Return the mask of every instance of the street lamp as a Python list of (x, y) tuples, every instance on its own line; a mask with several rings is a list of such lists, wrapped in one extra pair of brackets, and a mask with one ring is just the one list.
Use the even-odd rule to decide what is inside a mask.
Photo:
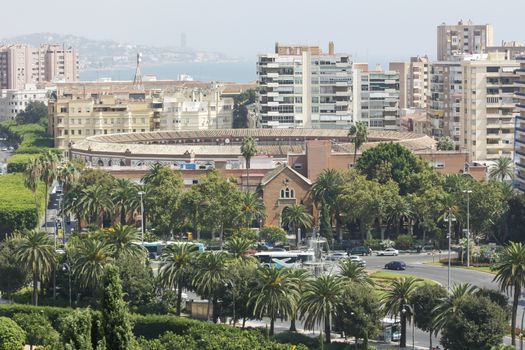
[(62, 268), (63, 272), (67, 272), (68, 276), (68, 280), (69, 298), (69, 307), (72, 307), (72, 303), (71, 284), (71, 269), (69, 264), (67, 263), (63, 263)]
[(138, 193), (140, 197), (141, 211), (141, 241), (143, 245), (144, 243), (144, 212), (143, 199), (143, 195), (146, 194), (142, 191), (139, 191)]
[(452, 226), (452, 222), (456, 220), (456, 219), (452, 214), (452, 208), (449, 208), (447, 217), (445, 218), (445, 222), (448, 222), (449, 229), (448, 230), (448, 237), (447, 235), (448, 241), (448, 262), (447, 281), (447, 289), (450, 290), (450, 282), (451, 262), (451, 242)]
[(414, 321), (415, 315), (414, 309), (411, 305), (407, 304), (404, 304), (403, 306), (402, 313), (405, 314), (407, 310), (405, 309), (408, 308), (411, 314), (412, 318), (412, 349), (414, 350), (415, 348), (415, 319)]
[(467, 234), (466, 232), (467, 240), (467, 267), (470, 267), (470, 194), (473, 191), (469, 190), (464, 190), (463, 193), (466, 193), (467, 197)]

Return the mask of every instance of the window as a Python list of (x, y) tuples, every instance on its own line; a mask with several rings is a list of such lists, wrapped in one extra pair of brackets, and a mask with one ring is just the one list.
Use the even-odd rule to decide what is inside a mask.
[(293, 188), (286, 187), (286, 188), (281, 189), (280, 194), (280, 198), (282, 199), (286, 199), (295, 198), (295, 193)]

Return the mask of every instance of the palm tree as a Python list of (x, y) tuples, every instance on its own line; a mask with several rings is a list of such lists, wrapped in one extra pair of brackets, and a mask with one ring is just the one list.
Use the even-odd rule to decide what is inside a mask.
[(309, 214), (304, 206), (300, 204), (294, 204), (283, 209), (282, 220), (282, 224), (287, 225), (296, 236), (296, 245), (299, 245), (300, 239), (299, 235), (298, 230), (301, 227), (308, 229), (312, 227), (313, 219), (312, 215)]
[(148, 172), (142, 177), (141, 182), (146, 185), (151, 185), (160, 184), (160, 181), (161, 175), (165, 168), (168, 168), (164, 165), (159, 163), (155, 163), (151, 165), (150, 164), (150, 168)]
[(21, 266), (23, 266), (32, 273), (33, 287), (33, 291), (32, 300), (34, 305), (38, 306), (38, 295), (37, 290), (38, 286), (38, 282), (47, 279), (52, 270), (56, 267), (57, 259), (52, 239), (47, 233), (34, 230), (23, 232), (18, 243), (18, 246), (15, 251), (15, 255)]
[(412, 234), (411, 229), (412, 225), (411, 224), (412, 218), (414, 214), (410, 205), (410, 202), (404, 197), (400, 196), (396, 196), (395, 200), (388, 206), (386, 215), (388, 222), (394, 226), (396, 230), (396, 234), (399, 234), (401, 222), (404, 221), (409, 224), (409, 234)]
[(451, 289), (446, 298), (442, 300), (440, 304), (435, 308), (433, 313), (435, 314), (434, 325), (434, 330), (436, 334), (446, 326), (446, 325), (452, 318), (457, 312), (462, 301), (465, 296), (474, 294), (478, 291), (478, 287), (471, 285), (467, 283), (461, 284), (455, 284)]
[(404, 278), (393, 281), (391, 285), (385, 293), (383, 300), (383, 306), (387, 314), (389, 314), (395, 317), (399, 316), (401, 323), (401, 330), (400, 347), (406, 347), (406, 333), (407, 313), (410, 311), (405, 309), (405, 305), (409, 303), (410, 298), (416, 287), (416, 280), (411, 277), (409, 278)]
[(45, 187), (44, 189), (45, 191), (45, 210), (44, 214), (45, 220), (46, 230), (47, 232), (47, 212), (49, 196), (49, 189), (52, 185), (55, 179), (57, 174), (57, 170), (58, 156), (54, 153), (50, 151), (47, 151), (41, 155), (39, 159), (40, 169), (40, 180), (44, 183)]
[(64, 195), (65, 197), (72, 188), (78, 179), (80, 174), (77, 168), (73, 162), (67, 162), (57, 169), (57, 178), (63, 189)]
[(359, 121), (350, 127), (348, 134), (348, 137), (351, 137), (354, 145), (354, 165), (356, 162), (356, 157), (358, 149), (365, 143), (367, 142), (368, 138), (368, 127), (366, 123), (361, 121)]
[(297, 285), (298, 289), (298, 295), (297, 293), (298, 299), (291, 305), (293, 306), (292, 313), (290, 316), (290, 327), (289, 332), (297, 332), (296, 325), (296, 320), (298, 316), (299, 310), (299, 305), (306, 286), (310, 283), (313, 277), (311, 273), (308, 270), (296, 268), (289, 270), (289, 277), (294, 280)]
[(230, 237), (226, 243), (226, 250), (236, 258), (241, 260), (252, 259), (252, 257), (248, 256), (249, 251), (254, 247), (255, 242), (245, 237), (239, 235), (235, 235)]
[(339, 215), (340, 212), (336, 204), (337, 198), (341, 192), (342, 185), (344, 184), (342, 173), (334, 169), (324, 169), (317, 178), (310, 191), (312, 197), (315, 203), (319, 206), (320, 204), (325, 205), (328, 207), (330, 215), (330, 223), (332, 223), (332, 218), (335, 217), (336, 225), (336, 232), (340, 241), (342, 240)]
[(25, 187), (29, 189), (33, 194), (34, 199), (35, 203), (35, 208), (38, 216), (39, 210), (38, 202), (36, 194), (38, 187), (38, 183), (40, 179), (40, 163), (37, 157), (32, 159), (30, 159), (26, 166), (24, 174), (24, 183)]
[(252, 157), (256, 155), (257, 151), (257, 145), (255, 140), (251, 137), (247, 137), (243, 139), (241, 147), (241, 153), (245, 159), (246, 161), (247, 180), (246, 181), (246, 190), (249, 191), (249, 177), (250, 161)]
[(508, 157), (501, 157), (496, 160), (496, 163), (490, 167), (489, 173), (489, 177), (493, 179), (498, 179), (503, 182), (506, 178), (510, 178), (510, 179), (514, 178), (514, 165), (512, 159)]
[(91, 185), (84, 189), (79, 194), (78, 202), (77, 204), (81, 211), (83, 216), (90, 222), (95, 218), (98, 226), (102, 228), (103, 224), (104, 214), (110, 213), (114, 206), (108, 189), (100, 185)]
[(353, 261), (349, 259), (343, 259), (339, 261), (338, 265), (340, 269), (340, 273), (342, 277), (346, 278), (350, 282), (359, 284), (372, 286), (374, 283), (372, 279), (369, 276), (364, 267)]
[(208, 304), (207, 317), (209, 320), (210, 312), (210, 305), (213, 304), (213, 319), (215, 323), (218, 316), (217, 293), (219, 289), (223, 287), (226, 280), (229, 274), (228, 261), (230, 259), (229, 254), (223, 251), (217, 252), (207, 252), (203, 253), (198, 257), (194, 276), (193, 277), (193, 286), (201, 296), (208, 299)]
[(145, 258), (145, 249), (137, 243), (140, 242), (140, 232), (133, 226), (117, 224), (111, 228), (104, 231), (108, 233), (105, 236), (107, 242), (112, 252), (112, 256), (116, 261), (121, 257), (132, 257), (141, 260)]
[(73, 273), (80, 283), (83, 288), (89, 288), (92, 292), (96, 292), (103, 275), (105, 266), (111, 261), (111, 249), (107, 243), (98, 239), (92, 238), (85, 238), (74, 241), (76, 246), (72, 247), (73, 265), (72, 269)]
[(498, 256), (498, 260), (493, 267), (496, 272), (494, 280), (498, 282), (502, 291), (508, 292), (513, 290), (512, 320), (511, 325), (511, 329), (512, 345), (515, 345), (515, 336), (517, 309), (521, 293), (525, 283), (525, 245), (521, 243), (510, 242)]
[(265, 267), (257, 270), (257, 285), (250, 293), (249, 305), (253, 305), (255, 317), (262, 318), (266, 316), (270, 318), (270, 328), (269, 335), (273, 336), (275, 321), (279, 315), (283, 320), (291, 317), (295, 308), (294, 306), (299, 298), (299, 287), (295, 278), (291, 276), (289, 270), (285, 269), (277, 269), (274, 267)]
[(249, 227), (255, 221), (262, 220), (265, 216), (265, 208), (264, 203), (261, 197), (258, 193), (252, 192), (246, 192), (242, 194), (241, 203), (241, 215), (240, 220), (245, 227)]
[(196, 258), (197, 247), (195, 245), (186, 243), (176, 244), (167, 246), (163, 251), (161, 257), (161, 261), (159, 271), (159, 279), (162, 285), (169, 288), (174, 288), (177, 292), (177, 300), (176, 315), (180, 316), (181, 312), (182, 298), (182, 290), (186, 286), (191, 273), (191, 269)]
[(112, 197), (115, 206), (118, 210), (120, 217), (120, 223), (124, 226), (128, 221), (128, 219), (132, 216), (134, 212), (140, 210), (140, 199), (138, 186), (134, 183), (127, 179), (116, 179), (115, 186), (112, 191)]
[(299, 307), (301, 314), (305, 321), (305, 328), (312, 329), (317, 325), (324, 324), (324, 330), (326, 338), (326, 343), (331, 343), (331, 328), (330, 317), (337, 309), (342, 302), (342, 297), (343, 287), (345, 280), (337, 276), (331, 275), (324, 275), (312, 280), (306, 287)]

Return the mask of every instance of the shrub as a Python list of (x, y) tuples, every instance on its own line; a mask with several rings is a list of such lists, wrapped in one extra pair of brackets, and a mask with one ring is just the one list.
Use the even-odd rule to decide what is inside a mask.
[(49, 320), (44, 315), (36, 313), (19, 313), (14, 315), (13, 320), (25, 331), (26, 335), (25, 342), (31, 346), (37, 345), (44, 346), (54, 346), (58, 345), (59, 335), (57, 331), (52, 326)]
[(23, 349), (24, 345), (25, 337), (25, 333), (20, 326), (10, 319), (5, 317), (0, 317), (0, 350), (19, 350)]
[(286, 332), (279, 333), (274, 336), (273, 339), (276, 342), (284, 344), (290, 344), (295, 345), (302, 344), (309, 349), (315, 348), (318, 344), (317, 339), (310, 337), (306, 335), (294, 332), (290, 332), (286, 331)]
[(67, 349), (84, 350), (92, 350), (92, 313), (90, 309), (81, 310), (79, 309), (75, 309), (70, 313), (62, 315), (59, 321), (59, 328), (61, 335), (61, 343), (65, 345)]
[(36, 313), (40, 314), (44, 316), (50, 321), (53, 326), (53, 328), (58, 329), (60, 317), (67, 314), (71, 312), (71, 309), (67, 308), (52, 307), (42, 306), (22, 305), (18, 304), (0, 304), (0, 317), (13, 318), (15, 314), (32, 314)]
[(403, 250), (410, 249), (413, 245), (413, 238), (411, 235), (405, 234), (401, 234), (403, 235), (399, 235), (395, 242), (397, 242), (395, 244), (396, 248), (401, 249), (405, 249)]
[(261, 239), (269, 243), (274, 244), (278, 242), (286, 243), (287, 239), (287, 235), (285, 231), (281, 228), (276, 226), (265, 226), (259, 231), (259, 235)]
[(377, 239), (369, 239), (371, 240), (366, 240), (364, 241), (364, 245), (372, 249), (373, 250), (378, 250), (382, 249), (381, 242), (381, 240)]
[(15, 154), (8, 159), (7, 170), (8, 173), (24, 172), (29, 161), (35, 157), (34, 155), (26, 154)]
[(135, 315), (132, 319), (134, 326), (133, 333), (138, 337), (143, 337), (146, 339), (154, 339), (169, 331), (179, 334), (187, 332), (189, 328), (196, 325), (199, 321), (192, 320), (184, 318), (164, 315), (149, 315), (145, 316)]

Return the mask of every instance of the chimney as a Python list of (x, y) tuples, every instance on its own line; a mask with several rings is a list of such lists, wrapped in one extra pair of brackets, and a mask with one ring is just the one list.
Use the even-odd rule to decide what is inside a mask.
[(330, 41), (328, 45), (328, 54), (330, 55), (334, 55), (334, 42), (332, 41)]

